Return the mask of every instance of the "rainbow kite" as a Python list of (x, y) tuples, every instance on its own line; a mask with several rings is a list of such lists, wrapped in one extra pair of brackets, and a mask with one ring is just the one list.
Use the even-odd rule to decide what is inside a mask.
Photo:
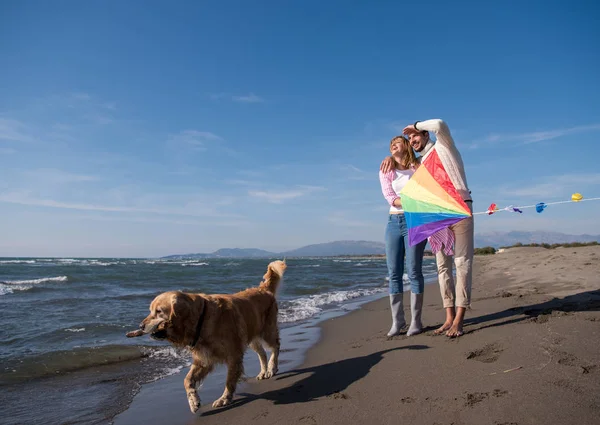
[(436, 232), (471, 216), (470, 209), (459, 195), (442, 164), (435, 150), (428, 155), (400, 193), (403, 208), (408, 228), (409, 245), (413, 246), (424, 240)]

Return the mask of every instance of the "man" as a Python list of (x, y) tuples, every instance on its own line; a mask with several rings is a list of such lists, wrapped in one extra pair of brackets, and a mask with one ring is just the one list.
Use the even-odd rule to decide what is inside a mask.
[[(452, 256), (449, 249), (437, 249), (436, 256), (440, 289), (446, 314), (445, 323), (434, 333), (439, 334), (445, 333), (449, 337), (460, 337), (463, 333), (463, 323), (466, 310), (470, 305), (472, 278), (472, 266), (474, 251), (474, 226), (473, 217), (469, 217), (451, 226), (448, 241), (454, 237), (454, 262), (456, 269), (456, 286), (452, 271)], [(468, 187), (462, 158), (456, 147), (447, 124), (438, 118), (425, 121), (417, 122), (404, 128), (403, 133), (409, 136), (410, 144), (416, 152), (421, 154), (423, 160), (435, 149), (449, 177), (459, 194), (472, 211), (472, 202), (471, 193)], [(392, 161), (388, 156), (382, 163), (380, 168), (384, 173), (394, 167)], [(435, 143), (430, 140), (429, 132), (434, 132), (436, 139)]]

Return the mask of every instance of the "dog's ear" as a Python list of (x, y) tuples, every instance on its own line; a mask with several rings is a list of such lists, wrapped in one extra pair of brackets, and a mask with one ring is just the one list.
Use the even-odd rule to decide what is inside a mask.
[(170, 312), (169, 321), (172, 321), (175, 317), (184, 315), (189, 309), (189, 304), (190, 300), (188, 296), (181, 292), (175, 292), (171, 297), (171, 308)]

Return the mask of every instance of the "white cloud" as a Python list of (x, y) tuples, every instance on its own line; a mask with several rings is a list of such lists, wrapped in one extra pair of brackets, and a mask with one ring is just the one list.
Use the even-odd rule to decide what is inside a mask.
[(22, 122), (12, 119), (0, 117), (0, 140), (18, 142), (32, 142), (35, 140), (34, 137), (29, 134), (26, 126)]
[(91, 96), (87, 93), (81, 92), (75, 92), (71, 94), (71, 98), (77, 100), (83, 101), (87, 101), (91, 100)]
[(543, 178), (538, 181), (528, 185), (521, 184), (515, 187), (504, 187), (501, 192), (507, 195), (518, 197), (554, 197), (558, 194), (562, 195), (569, 190), (575, 191), (582, 190), (578, 188), (594, 185), (596, 186), (600, 185), (600, 173), (587, 173), (583, 174), (567, 174), (552, 176), (548, 176)]
[(253, 93), (250, 93), (246, 95), (233, 95), (225, 93), (217, 93), (215, 94), (211, 94), (210, 97), (213, 100), (220, 100), (225, 99), (230, 100), (234, 102), (241, 103), (261, 103), (265, 102), (265, 99)]
[(600, 124), (593, 124), (591, 125), (585, 125), (568, 128), (549, 130), (530, 132), (515, 134), (499, 134), (493, 133), (481, 139), (461, 146), (470, 149), (475, 149), (495, 144), (501, 142), (515, 142), (525, 144), (537, 143), (554, 139), (572, 134), (577, 134), (587, 132), (600, 131)]
[(306, 196), (315, 192), (327, 190), (325, 188), (316, 186), (296, 186), (294, 190), (287, 189), (263, 191), (255, 190), (248, 191), (249, 196), (263, 200), (270, 203), (279, 204), (283, 203), (287, 201)]
[(375, 220), (371, 221), (364, 221), (358, 220), (354, 218), (349, 217), (344, 213), (340, 212), (336, 212), (329, 215), (327, 219), (330, 223), (336, 226), (347, 227), (372, 227), (375, 225), (380, 225), (380, 223)]
[(93, 124), (100, 125), (106, 125), (111, 124), (115, 122), (115, 119), (112, 117), (102, 113), (93, 112), (93, 113), (86, 114), (83, 118), (84, 118), (89, 121)]
[(353, 180), (371, 180), (375, 178), (372, 173), (368, 173), (357, 167), (351, 164), (341, 164), (340, 169), (344, 174), (344, 179)]
[(168, 143), (178, 145), (182, 145), (191, 147), (197, 150), (206, 150), (206, 144), (212, 142), (221, 141), (222, 138), (213, 133), (204, 131), (190, 130), (185, 130), (175, 134), (173, 134), (168, 137)]
[(227, 179), (229, 180), (224, 180), (223, 183), (226, 184), (237, 186), (255, 186), (259, 184), (258, 182), (254, 182), (246, 180), (234, 179)]
[(78, 174), (76, 174), (53, 168), (42, 168), (40, 169), (24, 171), (24, 174), (38, 181), (46, 183), (55, 183), (60, 184), (80, 182), (87, 182), (100, 180), (97, 176)]
[[(108, 205), (92, 203), (78, 202), (69, 202), (32, 196), (30, 191), (15, 191), (11, 192), (0, 193), (0, 202), (37, 207), (45, 207), (63, 209), (117, 213), (146, 213), (151, 214), (200, 217), (239, 218), (236, 214), (224, 213), (217, 211), (211, 207), (206, 207), (204, 203), (200, 202), (190, 202), (184, 205), (174, 206), (167, 208), (154, 205), (164, 205), (165, 203), (159, 202), (153, 205), (147, 204), (139, 206)], [(222, 203), (232, 203), (226, 200)], [(212, 201), (211, 206), (217, 203)]]
[(260, 103), (264, 102), (264, 99), (252, 93), (249, 93), (251, 94), (240, 96), (232, 96), (232, 100), (236, 102), (243, 103)]

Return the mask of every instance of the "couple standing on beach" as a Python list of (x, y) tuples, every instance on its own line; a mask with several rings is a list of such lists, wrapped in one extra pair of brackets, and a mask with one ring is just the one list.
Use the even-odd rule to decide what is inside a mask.
[[(409, 125), (402, 130), (405, 136), (395, 136), (390, 143), (390, 156), (385, 158), (381, 164), (379, 175), (383, 195), (390, 205), (389, 216), (385, 234), (386, 257), (389, 277), (389, 292), (392, 317), (392, 326), (387, 336), (399, 335), (406, 326), (403, 303), (403, 277), (406, 257), (406, 271), (410, 283), (411, 295), (411, 323), (407, 332), (408, 337), (422, 332), (421, 316), (423, 304), (424, 280), (422, 269), (422, 263), (426, 240), (414, 246), (409, 246), (407, 226), (399, 193), (419, 166), (421, 161), (435, 150), (458, 193), (467, 204), (472, 211), (472, 201), (465, 174), (463, 162), (445, 122), (436, 118)], [(450, 337), (460, 337), (463, 333), (463, 323), (466, 310), (470, 305), (472, 278), (472, 266), (474, 251), (474, 225), (472, 216), (444, 229), (439, 231), (429, 238), (432, 251), (436, 254), (439, 284), (446, 316), (445, 323), (434, 333), (444, 334)], [(456, 280), (452, 272), (452, 263), (453, 257), (456, 270)], [(431, 141), (430, 132), (435, 134), (436, 142)], [(415, 152), (421, 155), (418, 159)]]

